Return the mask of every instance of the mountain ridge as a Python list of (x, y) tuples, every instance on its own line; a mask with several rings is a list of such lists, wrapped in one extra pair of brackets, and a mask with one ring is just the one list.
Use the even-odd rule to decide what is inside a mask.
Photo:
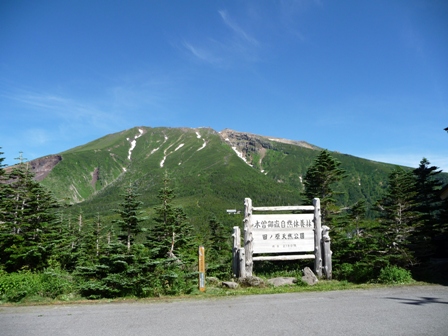
[[(263, 148), (273, 148), (267, 144), (270, 142), (274, 142), (293, 145), (315, 150), (323, 150), (323, 148), (309, 143), (303, 140), (291, 140), (291, 139), (268, 136), (247, 132), (238, 131), (230, 128), (226, 128), (220, 131), (217, 131), (209, 127), (198, 127), (194, 128), (186, 127), (155, 127), (157, 128), (170, 129), (191, 130), (196, 131), (202, 129), (207, 129), (212, 131), (221, 136), (223, 140), (240, 149), (244, 156), (250, 155), (251, 150), (248, 150), (248, 144), (254, 146), (253, 139)], [(54, 167), (57, 164), (62, 161), (62, 157), (65, 153), (69, 153), (75, 151), (83, 151), (89, 149), (85, 147), (106, 137), (119, 135), (136, 129), (140, 129), (144, 132), (142, 134), (146, 133), (148, 128), (152, 129), (152, 127), (144, 126), (136, 126), (119, 132), (111, 133), (97, 139), (81, 145), (68, 149), (56, 154), (49, 154), (29, 161), (31, 170), (36, 174), (36, 180), (42, 181)], [(127, 138), (131, 146), (129, 150), (131, 153), (133, 149), (132, 142), (136, 141), (137, 137), (133, 140)], [(376, 162), (376, 161), (359, 157), (361, 159)], [(245, 142), (246, 146), (241, 146), (241, 141)], [(332, 151), (336, 154), (341, 152)], [(386, 164), (390, 164), (392, 163), (380, 162)], [(245, 158), (240, 156), (240, 158), (244, 160)], [(347, 155), (351, 154), (343, 154)]]
[[(306, 142), (259, 135), (226, 128), (219, 132), (209, 127), (187, 128), (137, 126), (126, 130), (110, 134), (58, 154), (50, 155), (30, 161), (30, 167), (37, 172), (42, 184), (52, 191), (58, 201), (68, 204), (74, 204), (88, 216), (98, 213), (111, 214), (113, 209), (118, 207), (121, 192), (129, 184), (136, 185), (146, 209), (150, 210), (158, 202), (157, 195), (165, 171), (169, 171), (177, 196), (177, 202), (185, 207), (189, 216), (198, 223), (203, 223), (210, 214), (225, 213), (223, 209), (241, 209), (245, 197), (251, 197), (256, 205), (296, 205), (300, 203), (304, 177), (308, 168), (322, 149)], [(385, 188), (388, 174), (395, 165), (378, 162), (336, 152), (330, 152), (347, 172), (348, 178), (334, 186), (338, 192), (338, 204), (348, 206), (361, 198), (372, 204)]]

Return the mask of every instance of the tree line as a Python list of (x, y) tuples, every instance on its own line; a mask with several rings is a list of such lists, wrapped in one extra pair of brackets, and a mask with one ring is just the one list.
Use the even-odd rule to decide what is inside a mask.
[(7, 172), (2, 164), (4, 158), (0, 157), (0, 267), (0, 273), (33, 272), (43, 272), (50, 268), (68, 272), (78, 284), (80, 295), (89, 298), (116, 297), (132, 295), (141, 297), (185, 293), (189, 293), (195, 286), (197, 271), (196, 255), (199, 244), (206, 246), (208, 253), (209, 273), (219, 276), (230, 272), (230, 234), (221, 223), (214, 218), (210, 218), (205, 242), (199, 242), (183, 209), (172, 204), (175, 194), (170, 185), (170, 178), (166, 173), (158, 196), (160, 204), (155, 207), (150, 227), (146, 228), (141, 224), (148, 220), (141, 209), (142, 205), (135, 187), (130, 183), (123, 192), (119, 208), (115, 210), (119, 218), (104, 224), (99, 214), (93, 222), (85, 224), (81, 212), (74, 220), (68, 213), (67, 208), (56, 202), (50, 192), (33, 179), (33, 175), (25, 162), (21, 162), (14, 166)]
[(347, 177), (339, 162), (331, 156), (327, 150), (323, 150), (308, 169), (304, 179), (305, 191), (303, 196), (309, 204), (314, 197), (320, 197), (322, 212), (322, 222), (331, 228), (332, 245), (335, 276), (340, 279), (355, 281), (368, 281), (377, 277), (384, 268), (392, 266), (410, 270), (417, 269), (427, 266), (433, 257), (448, 257), (448, 201), (441, 198), (443, 183), (440, 178), (441, 170), (434, 166), (424, 157), (416, 169), (408, 169), (397, 166), (390, 172), (383, 194), (374, 204), (375, 219), (369, 219), (366, 215), (366, 202), (362, 200), (350, 205), (341, 206), (335, 202), (336, 193), (333, 188), (334, 184)]
[[(154, 215), (149, 218), (145, 215), (135, 186), (130, 182), (122, 193), (116, 219), (105, 223), (99, 215), (92, 222), (85, 223), (81, 211), (74, 219), (64, 205), (58, 203), (49, 191), (36, 181), (27, 164), (22, 161), (6, 171), (0, 151), (0, 295), (7, 290), (1, 280), (2, 276), (25, 273), (53, 274), (68, 277), (76, 284), (76, 289), (83, 297), (92, 298), (131, 296), (141, 297), (190, 293), (197, 284), (197, 247), (204, 244), (207, 252), (207, 274), (223, 278), (231, 278), (231, 232), (215, 218), (210, 218), (200, 241), (182, 207), (173, 205), (175, 194), (167, 172), (163, 178), (163, 184), (158, 194), (159, 203), (154, 209)], [(348, 176), (339, 163), (327, 150), (322, 150), (304, 175), (303, 202), (309, 204), (315, 196), (321, 199), (322, 222), (331, 228), (335, 278), (358, 282), (369, 281), (378, 277), (385, 268), (393, 266), (408, 270), (428, 263), (432, 256), (446, 256), (448, 216), (448, 202), (440, 198), (442, 183), (439, 177), (441, 171), (424, 158), (417, 169), (395, 167), (390, 174), (382, 196), (375, 203), (376, 219), (366, 217), (366, 205), (364, 201), (342, 206), (336, 202), (335, 184)]]

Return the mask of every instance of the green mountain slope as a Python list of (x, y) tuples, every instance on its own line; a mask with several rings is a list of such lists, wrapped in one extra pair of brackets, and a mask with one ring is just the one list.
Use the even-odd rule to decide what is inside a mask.
[[(135, 184), (148, 213), (158, 201), (157, 196), (164, 172), (168, 171), (177, 194), (176, 202), (182, 205), (196, 226), (201, 226), (213, 215), (228, 220), (226, 209), (242, 210), (245, 196), (252, 198), (255, 205), (282, 205), (301, 204), (300, 193), (303, 189), (302, 181), (307, 169), (321, 149), (310, 144), (282, 139), (271, 139), (267, 137), (227, 130), (219, 133), (209, 128), (161, 128), (138, 127), (106, 136), (89, 143), (61, 153), (62, 159), (41, 182), (55, 193), (57, 199), (75, 204), (88, 218), (100, 214), (109, 217), (120, 201), (120, 194), (126, 185)], [(337, 186), (340, 195), (338, 200), (341, 206), (348, 206), (363, 198), (372, 204), (379, 196), (386, 183), (388, 174), (393, 166), (334, 152), (331, 154), (342, 163), (341, 167), (347, 171), (348, 177)], [(239, 224), (240, 218), (234, 220)]]

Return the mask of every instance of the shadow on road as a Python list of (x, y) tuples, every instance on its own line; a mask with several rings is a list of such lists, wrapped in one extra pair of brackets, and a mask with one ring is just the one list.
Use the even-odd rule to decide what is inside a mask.
[(448, 302), (444, 301), (440, 301), (440, 299), (439, 298), (427, 297), (421, 297), (418, 299), (397, 298), (395, 298), (397, 297), (387, 297), (387, 299), (395, 300), (400, 301), (404, 304), (420, 306), (437, 303), (438, 304), (448, 304)]

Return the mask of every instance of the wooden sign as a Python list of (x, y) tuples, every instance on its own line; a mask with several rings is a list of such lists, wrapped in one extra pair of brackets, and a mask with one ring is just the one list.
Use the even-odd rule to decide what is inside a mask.
[[(234, 245), (233, 254), (234, 274), (241, 278), (252, 276), (254, 261), (271, 260), (287, 260), (314, 259), (314, 270), (317, 276), (321, 277), (323, 271), (327, 278), (331, 280), (332, 270), (329, 230), (327, 226), (323, 234), (321, 223), (320, 201), (318, 197), (313, 199), (313, 205), (279, 206), (271, 206), (253, 207), (251, 198), (245, 198), (244, 227), (244, 248), (240, 248), (240, 236), (238, 227), (234, 228)], [(264, 212), (283, 212), (280, 214), (254, 214), (255, 211)], [(286, 213), (300, 210), (301, 214)], [(254, 256), (254, 254), (266, 254), (262, 256)]]
[(257, 215), (252, 215), (250, 219), (251, 220), (253, 244), (253, 254), (270, 253), (308, 252), (314, 251), (314, 224), (313, 220), (314, 216), (311, 212), (311, 214), (291, 214)]

